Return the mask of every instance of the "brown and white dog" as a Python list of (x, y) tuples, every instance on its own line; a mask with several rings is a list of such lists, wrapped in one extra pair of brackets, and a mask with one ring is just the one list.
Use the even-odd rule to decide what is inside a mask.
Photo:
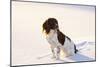
[(43, 31), (46, 35), (46, 38), (49, 43), (50, 43), (52, 54), (53, 52), (53, 58), (60, 59), (60, 51), (62, 50), (66, 55), (67, 56), (71, 56), (75, 54), (75, 52), (76, 54), (78, 50), (77, 50), (75, 45), (73, 41), (67, 36), (64, 35), (59, 29), (58, 21), (54, 18), (50, 18), (46, 20), (43, 24)]

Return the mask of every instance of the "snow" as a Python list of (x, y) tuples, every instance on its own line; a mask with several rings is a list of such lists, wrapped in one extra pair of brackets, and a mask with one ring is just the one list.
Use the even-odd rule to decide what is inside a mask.
[[(37, 64), (41, 64), (56, 63), (62, 63), (77, 62), (91, 61), (95, 61), (95, 42), (91, 42), (83, 41), (84, 42), (79, 42), (79, 45), (78, 43), (76, 44), (77, 48), (78, 49), (79, 49), (78, 53), (76, 55), (64, 58), (62, 58), (59, 60), (58, 60), (51, 58), (52, 56), (52, 54), (48, 46), (48, 49), (47, 47), (43, 47), (43, 49), (35, 49), (35, 51), (31, 51), (34, 53), (31, 55), (26, 55), (22, 56), (26, 58), (22, 59), (19, 60), (25, 60), (21, 62), (22, 61), (20, 61), (13, 65), (29, 65), (33, 64), (31, 65)], [(41, 46), (38, 46), (38, 48), (41, 48)], [(49, 46), (49, 45), (50, 44), (46, 45)], [(26, 60), (28, 61), (25, 61)]]

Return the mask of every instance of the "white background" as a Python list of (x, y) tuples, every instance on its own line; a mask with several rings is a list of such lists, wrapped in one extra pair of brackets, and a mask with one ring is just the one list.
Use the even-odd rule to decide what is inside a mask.
[[(5, 67), (9, 66), (10, 60), (10, 1), (8, 0), (0, 0), (0, 67)], [(75, 1), (71, 0), (49, 0), (52, 2), (69, 3), (76, 4), (83, 4), (96, 5), (97, 7), (97, 61), (96, 62), (84, 63), (80, 63), (66, 64), (52, 65), (48, 65), (48, 67), (52, 66), (53, 67), (60, 67), (64, 66), (64, 67), (68, 66), (72, 67), (75, 66), (79, 67), (80, 66), (87, 66), (96, 67), (97, 64), (98, 66), (100, 61), (99, 58), (100, 60), (99, 56), (100, 58), (99, 50), (100, 52), (99, 47), (100, 47), (99, 44), (99, 36), (100, 32), (98, 31), (100, 26), (99, 25), (99, 20), (100, 22), (99, 18), (100, 14), (99, 15), (100, 10), (99, 5), (100, 7), (99, 2), (99, 0), (98, 1), (96, 0), (75, 0), (77, 1), (73, 0)], [(49, 2), (50, 1), (44, 0), (37, 0), (40, 1), (45, 1)], [(42, 66), (45, 67), (43, 66), (47, 67), (47, 65)], [(40, 67), (42, 67), (41, 65)]]

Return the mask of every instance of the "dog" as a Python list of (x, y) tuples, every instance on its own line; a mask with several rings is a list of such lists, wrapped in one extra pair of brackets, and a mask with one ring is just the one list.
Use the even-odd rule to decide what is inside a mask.
[(53, 56), (52, 58), (60, 59), (60, 54), (61, 50), (65, 53), (66, 57), (75, 55), (76, 54), (78, 50), (77, 51), (76, 46), (72, 40), (67, 36), (62, 33), (59, 29), (59, 27), (57, 19), (53, 18), (49, 18), (43, 23), (42, 28), (43, 26), (43, 32), (46, 34), (46, 38), (50, 45)]

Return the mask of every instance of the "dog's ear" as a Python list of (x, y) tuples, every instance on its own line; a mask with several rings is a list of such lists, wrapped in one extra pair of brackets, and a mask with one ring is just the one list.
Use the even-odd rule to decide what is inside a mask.
[(42, 30), (43, 32), (46, 27), (46, 22), (44, 22), (42, 26)]
[(46, 20), (43, 25), (42, 28), (43, 26), (43, 33), (45, 29), (46, 33), (47, 34), (48, 34), (50, 30), (50, 26), (48, 24), (48, 20)]

